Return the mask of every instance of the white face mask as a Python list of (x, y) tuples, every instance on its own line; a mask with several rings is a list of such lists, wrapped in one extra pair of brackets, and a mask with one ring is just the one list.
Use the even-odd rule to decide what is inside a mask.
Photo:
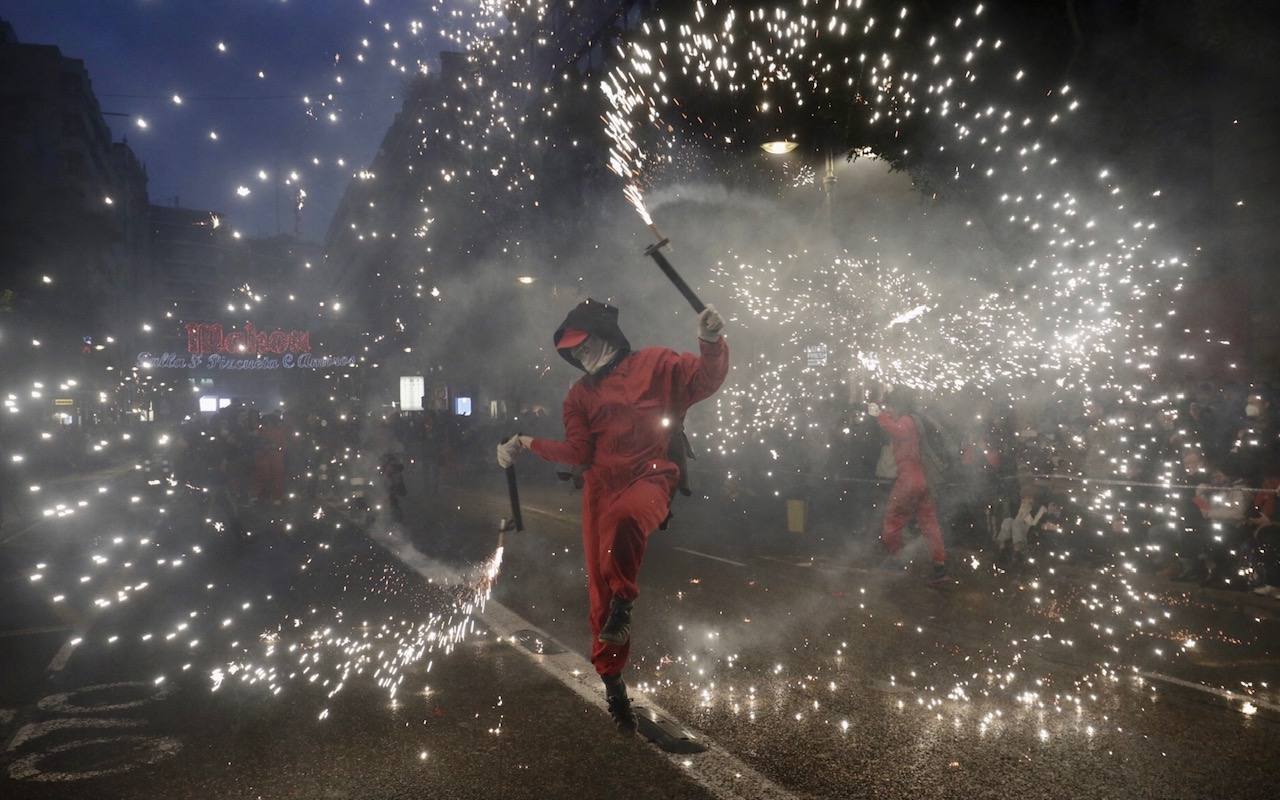
[(571, 355), (579, 362), (588, 374), (594, 374), (609, 364), (617, 354), (618, 350), (604, 340), (593, 335), (588, 337), (584, 342), (571, 351)]
[(1255, 417), (1259, 416), (1260, 409), (1258, 405), (1252, 404), (1247, 404), (1245, 410), (1246, 416), (1251, 417)]

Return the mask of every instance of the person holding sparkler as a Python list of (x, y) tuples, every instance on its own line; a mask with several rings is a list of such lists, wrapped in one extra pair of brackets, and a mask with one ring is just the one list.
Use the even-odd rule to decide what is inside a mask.
[(570, 390), (563, 404), (564, 441), (516, 435), (497, 447), (498, 464), (506, 469), (520, 451), (531, 450), (546, 461), (584, 467), (583, 536), (589, 596), (593, 663), (604, 682), (610, 712), (621, 733), (633, 734), (638, 727), (621, 675), (629, 654), (631, 613), (638, 592), (637, 579), (648, 536), (668, 518), (670, 501), (680, 482), (680, 469), (669, 453), (679, 431), (688, 408), (716, 393), (728, 371), (728, 348), (722, 336), (723, 318), (709, 306), (698, 317), (699, 354), (680, 354), (666, 348), (647, 348), (634, 352), (617, 324), (618, 308), (589, 299), (574, 308), (554, 335), (554, 346), (565, 360), (586, 373)]

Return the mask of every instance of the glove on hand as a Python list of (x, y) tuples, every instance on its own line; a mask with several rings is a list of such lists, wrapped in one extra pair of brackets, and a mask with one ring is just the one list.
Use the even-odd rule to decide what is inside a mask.
[(533, 438), (529, 436), (516, 435), (497, 446), (497, 462), (499, 467), (505, 469), (513, 465), (516, 455), (529, 448)]
[(724, 320), (712, 306), (707, 306), (698, 316), (698, 338), (710, 342), (716, 342), (721, 336), (724, 325)]

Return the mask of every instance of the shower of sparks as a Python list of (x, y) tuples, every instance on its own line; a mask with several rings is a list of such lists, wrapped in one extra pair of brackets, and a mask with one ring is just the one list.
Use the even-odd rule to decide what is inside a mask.
[(313, 615), (305, 621), (297, 617), (284, 620), (277, 629), (259, 634), (258, 652), (213, 669), (209, 675), (215, 692), (229, 679), (249, 685), (261, 684), (264, 690), (275, 695), (289, 680), (317, 684), (331, 699), (352, 680), (366, 678), (387, 692), (389, 700), (394, 702), (408, 675), (408, 670), (426, 661), (425, 672), (430, 673), (434, 657), (446, 657), (475, 630), (474, 613), (482, 610), (500, 570), (503, 549), (500, 545), (487, 561), (473, 569), (471, 578), (447, 590), (451, 600), (446, 611), (429, 613), (422, 619), (402, 619), (373, 626), (366, 622), (354, 627), (341, 609), (333, 609), (331, 618), (318, 620)]
[[(749, 7), (711, 1), (695, 3), (687, 18), (652, 17), (619, 46), (621, 57), (598, 83), (606, 99), (605, 130), (611, 142), (607, 166), (621, 179), (626, 200), (652, 225), (644, 195), (659, 185), (675, 144), (685, 138), (739, 150), (757, 147), (761, 125), (785, 132), (788, 120), (840, 102), (860, 109), (867, 131), (891, 128), (891, 141), (928, 149), (932, 159), (951, 157), (954, 190), (1004, 224), (1024, 254), (1016, 263), (992, 265), (1008, 279), (941, 302), (919, 265), (893, 267), (854, 258), (746, 256), (718, 264), (714, 282), (731, 299), (745, 337), (762, 328), (770, 335), (749, 339), (770, 343), (736, 360), (736, 381), (722, 389), (717, 399), (718, 449), (728, 456), (753, 443), (778, 461), (777, 443), (809, 435), (821, 441), (830, 435), (812, 411), (822, 401), (848, 401), (862, 380), (910, 385), (945, 406), (949, 395), (971, 392), (1017, 399), (1042, 386), (1088, 413), (1088, 430), (1065, 441), (1057, 468), (1071, 497), (1066, 525), (1077, 547), (1093, 535), (1115, 538), (1117, 563), (1104, 567), (1073, 605), (1033, 580), (1030, 612), (1061, 621), (1076, 608), (1099, 634), (1099, 671), (1076, 679), (1073, 691), (1048, 698), (1037, 688), (1018, 692), (1018, 703), (1029, 708), (1080, 706), (1099, 683), (1119, 682), (1118, 658), (1164, 660), (1166, 648), (1123, 648), (1111, 616), (1130, 615), (1142, 637), (1160, 637), (1171, 616), (1164, 599), (1131, 586), (1132, 562), (1159, 554), (1160, 544), (1127, 545), (1137, 529), (1180, 531), (1185, 525), (1174, 488), (1183, 465), (1169, 455), (1153, 417), (1176, 421), (1178, 397), (1161, 389), (1156, 365), (1168, 359), (1160, 344), (1169, 341), (1187, 262), (1155, 239), (1154, 207), (1161, 193), (1127, 191), (1108, 170), (1070, 165), (1056, 151), (1070, 142), (1069, 123), (1082, 104), (1067, 84), (1029, 95), (1008, 91), (1026, 76), (1000, 38), (983, 29), (985, 5), (977, 3), (947, 28), (914, 28), (910, 8), (855, 0)], [(1014, 642), (1009, 654), (989, 659), (981, 692), (1017, 686), (1026, 642)], [(924, 710), (966, 700), (979, 686), (968, 680), (915, 698)], [(1162, 504), (1137, 500), (1123, 484), (1145, 474), (1169, 489)], [(1032, 566), (1047, 580), (1072, 554), (1058, 550)], [(702, 113), (713, 106), (737, 111), (737, 126)], [(1122, 410), (1098, 417), (1099, 398), (1119, 398)], [(1000, 722), (999, 709), (981, 721), (983, 731)], [(810, 361), (808, 347), (820, 347), (824, 356)]]
[[(1171, 314), (1185, 264), (1149, 238), (1157, 226), (1136, 201), (1128, 200), (1108, 169), (1098, 173), (1092, 187), (1077, 189), (1054, 148), (1080, 103), (1068, 85), (1026, 98), (1024, 107), (987, 99), (1008, 94), (1000, 76), (1022, 80), (1023, 69), (1009, 65), (1002, 40), (981, 30), (984, 6), (976, 5), (946, 32), (912, 28), (913, 17), (905, 6), (877, 13), (874, 3), (855, 2), (742, 9), (731, 3), (696, 3), (691, 18), (670, 24), (662, 17), (645, 22), (599, 85), (608, 103), (604, 126), (611, 143), (608, 167), (623, 180), (624, 195), (649, 225), (643, 192), (670, 157), (665, 155), (674, 141), (691, 136), (729, 147), (752, 146), (750, 118), (782, 119), (841, 102), (861, 109), (868, 131), (890, 125), (897, 140), (925, 142), (952, 155), (954, 182), (1025, 239), (1029, 253), (1007, 287), (994, 287), (1004, 304), (1019, 296), (1025, 312), (993, 336), (1024, 339), (1027, 353), (1038, 353), (1021, 374), (1033, 380), (1056, 380), (1061, 388), (1084, 392), (1120, 389), (1140, 396), (1160, 353), (1153, 335)], [(711, 130), (698, 114), (701, 104), (723, 101), (734, 97), (740, 114), (737, 128)], [(979, 371), (1000, 371), (994, 364)]]
[(930, 310), (929, 306), (925, 305), (920, 305), (895, 317), (889, 323), (889, 327), (906, 323), (921, 316)]
[[(813, 269), (811, 255), (801, 254), (765, 261), (761, 268), (744, 261), (721, 262), (714, 268), (715, 281), (745, 314), (740, 324), (748, 334), (763, 331), (782, 357), (748, 361), (738, 369), (750, 376), (723, 387), (717, 401), (722, 452), (738, 439), (804, 434), (807, 428), (820, 426), (805, 410), (817, 403), (848, 397), (850, 380), (907, 385), (936, 396), (973, 387), (988, 388), (1017, 379), (1022, 359), (1039, 357), (1032, 343), (1002, 335), (1021, 328), (1022, 310), (992, 294), (978, 294), (956, 311), (935, 315), (927, 326), (902, 324), (941, 303), (923, 276), (877, 262), (843, 257)], [(830, 354), (823, 365), (808, 364), (804, 346), (824, 347)], [(957, 307), (957, 298), (949, 298), (948, 307)], [(902, 307), (912, 310), (894, 315)]]
[[(941, 679), (896, 669), (880, 678), (897, 711), (966, 724), (983, 737), (1020, 725), (1044, 743), (1066, 734), (1086, 739), (1111, 733), (1100, 692), (1122, 684), (1148, 698), (1156, 690), (1137, 673), (1212, 641), (1235, 645), (1224, 632), (1189, 632), (1180, 626), (1179, 598), (1150, 592), (1133, 581), (1131, 564), (1157, 556), (1159, 544), (1134, 544), (1138, 529), (1183, 531), (1176, 487), (1185, 477), (1182, 455), (1165, 452), (1157, 419), (1176, 427), (1178, 394), (1162, 389), (1156, 365), (1170, 359), (1159, 344), (1174, 325), (1186, 262), (1155, 239), (1158, 192), (1132, 192), (1102, 169), (1081, 184), (1056, 151), (1081, 103), (1067, 85), (1012, 99), (1011, 85), (1035, 82), (1006, 57), (1013, 49), (981, 27), (991, 15), (974, 5), (943, 30), (915, 29), (909, 8), (854, 0), (746, 8), (727, 2), (696, 2), (689, 20), (648, 19), (621, 41), (621, 57), (600, 76), (534, 74), (534, 57), (545, 55), (546, 3), (485, 1), (431, 7), (450, 26), (438, 33), (464, 50), (469, 69), (431, 100), (420, 126), (414, 178), (423, 202), (406, 224), (373, 208), (344, 231), (341, 245), (376, 246), (394, 237), (421, 243), (411, 279), (388, 279), (386, 293), (443, 306), (449, 295), (431, 283), (434, 208), (450, 202), (495, 215), (531, 196), (545, 152), (578, 146), (572, 138), (555, 144), (535, 123), (555, 119), (562, 102), (599, 84), (608, 152), (593, 156), (621, 179), (623, 197), (656, 232), (646, 200), (688, 160), (671, 155), (691, 146), (755, 149), (746, 119), (786, 120), (837, 100), (856, 106), (868, 129), (887, 128), (954, 159), (953, 183), (1023, 246), (1018, 263), (993, 265), (1014, 279), (943, 297), (927, 267), (854, 256), (727, 254), (713, 271), (713, 284), (736, 309), (742, 334), (774, 342), (768, 351), (735, 356), (735, 378), (716, 399), (716, 447), (725, 456), (819, 433), (810, 409), (819, 402), (848, 399), (863, 381), (909, 385), (932, 397), (964, 392), (1020, 398), (1028, 386), (1047, 386), (1087, 416), (1087, 430), (1060, 440), (1058, 471), (1072, 506), (1062, 515), (1072, 539), (1033, 562), (1007, 608), (1021, 623), (1045, 629), (999, 643), (982, 633), (964, 646), (966, 669)], [(502, 547), (455, 586), (444, 587), (445, 607), (418, 617), (367, 622), (338, 607), (283, 614), (268, 629), (240, 630), (242, 616), (274, 597), (241, 585), (200, 607), (177, 609), (162, 629), (107, 633), (76, 646), (111, 647), (124, 635), (182, 651), (182, 665), (198, 658), (215, 691), (233, 681), (277, 694), (290, 682), (311, 685), (331, 697), (358, 678), (400, 697), (409, 669), (446, 656), (471, 633), (501, 567)], [(158, 520), (205, 488), (179, 484), (163, 461), (168, 442), (156, 441), (150, 451), (155, 530), (95, 540), (64, 560), (45, 559), (32, 566), (26, 583), (54, 604), (81, 603), (103, 631), (114, 610), (144, 598), (163, 608), (169, 578), (199, 573), (208, 544), (223, 535), (222, 521), (211, 521), (199, 537), (168, 538)], [(822, 703), (847, 688), (813, 675), (793, 675), (767, 652), (747, 661), (714, 630), (684, 652), (648, 665), (639, 691), (688, 695), (697, 706), (751, 719), (782, 706), (796, 725), (829, 724), (852, 739), (857, 725), (821, 716)], [(300, 207), (309, 173), (332, 168), (351, 174), (356, 191), (389, 179), (330, 154), (298, 158), (298, 168), (228, 175), (227, 191), (249, 200), (251, 183), (289, 186)], [(44, 519), (71, 522), (112, 501), (131, 508), (145, 505), (129, 484), (109, 482), (72, 496), (29, 482)], [(399, 44), (424, 37), (420, 21), (387, 28), (387, 41), (365, 40), (340, 63), (377, 63), (400, 74), (426, 74), (426, 62), (404, 54)], [(121, 400), (161, 397), (179, 387), (144, 367), (108, 367)], [(1084, 568), (1085, 582), (1058, 574), (1090, 538), (1118, 540), (1115, 563)], [(320, 124), (341, 126), (351, 114), (340, 91), (299, 95), (301, 111)], [(873, 600), (856, 598), (857, 624), (892, 626), (905, 639), (948, 632), (882, 617)], [(4, 414), (18, 419), (51, 388), (38, 381), (4, 388)], [(226, 288), (227, 313), (244, 313), (286, 300), (246, 286)], [(736, 102), (740, 127), (711, 130), (697, 110), (708, 99)], [(341, 315), (342, 298), (291, 296), (323, 320)], [(1053, 675), (1026, 656), (1077, 652), (1079, 665)], [(1053, 629), (1069, 621), (1085, 620), (1090, 641), (1063, 640)], [(813, 186), (818, 172), (804, 164), (785, 167), (792, 187)], [(334, 471), (351, 470), (368, 455), (349, 451), (335, 457)], [(109, 331), (85, 345), (90, 357), (115, 348)], [(187, 90), (162, 113), (191, 110), (200, 94)], [(158, 115), (133, 122), (152, 136), (166, 128)], [(239, 48), (217, 42), (213, 58), (238, 59)], [(93, 453), (109, 453), (123, 442), (105, 439), (89, 443)], [(1146, 480), (1156, 503), (1139, 498), (1129, 483)], [(829, 653), (834, 666), (857, 644), (843, 641)], [(827, 356), (812, 365), (803, 348), (821, 345)], [(212, 147), (219, 134), (206, 125), (197, 144)], [(327, 523), (337, 512), (317, 506), (313, 521)], [(7, 459), (20, 470), (28, 454), (15, 451)], [(1252, 716), (1259, 706), (1241, 699), (1240, 713)], [(393, 332), (367, 331), (373, 345)], [(342, 85), (336, 66), (325, 82)], [(1103, 413), (1100, 397), (1119, 398)], [(972, 572), (992, 571), (975, 557)], [(216, 215), (208, 227), (227, 233)], [(361, 364), (375, 368), (367, 346)], [(160, 310), (171, 321), (184, 311)]]

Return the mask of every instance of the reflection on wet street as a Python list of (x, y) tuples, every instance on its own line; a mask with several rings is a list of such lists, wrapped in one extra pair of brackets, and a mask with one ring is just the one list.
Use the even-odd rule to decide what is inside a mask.
[(0, 19), (0, 782), (3, 797), (896, 798), (1271, 797), (1280, 732), (1280, 418), (1271, 265), (1276, 249), (1276, 35), (1260, 7), (1224, 3), (890, 4), (874, 0), (685, 1), (627, 0), (355, 0), (302, 9), (298, 4), (68, 2), (7, 8)]

